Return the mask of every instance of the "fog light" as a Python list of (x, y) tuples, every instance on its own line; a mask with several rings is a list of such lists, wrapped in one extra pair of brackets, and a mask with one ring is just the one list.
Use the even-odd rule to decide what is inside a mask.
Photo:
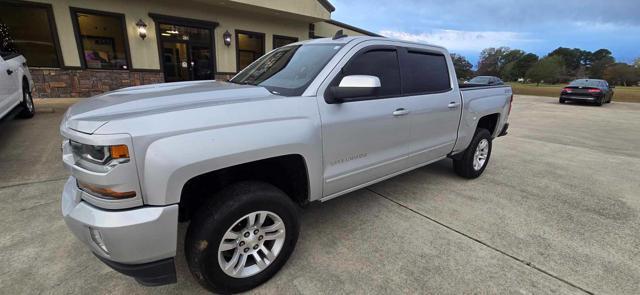
[(91, 238), (94, 243), (101, 249), (106, 253), (109, 254), (109, 252), (102, 238), (100, 231), (96, 229), (90, 228), (89, 229)]

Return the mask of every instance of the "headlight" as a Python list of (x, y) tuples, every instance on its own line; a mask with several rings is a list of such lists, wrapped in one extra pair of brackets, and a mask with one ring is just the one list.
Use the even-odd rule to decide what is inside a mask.
[(128, 162), (130, 157), (129, 154), (128, 147), (125, 145), (97, 146), (84, 144), (72, 141), (70, 141), (70, 144), (75, 161), (77, 165), (90, 170), (98, 172), (105, 172), (116, 164)]

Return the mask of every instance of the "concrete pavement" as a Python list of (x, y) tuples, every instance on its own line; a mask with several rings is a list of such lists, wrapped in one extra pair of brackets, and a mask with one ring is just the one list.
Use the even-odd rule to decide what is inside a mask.
[[(325, 203), (313, 204), (303, 211), (302, 231), (297, 249), (281, 272), (269, 282), (253, 291), (260, 294), (395, 293), (467, 293), (582, 294), (586, 293), (635, 294), (640, 287), (640, 104), (614, 103), (600, 108), (580, 105), (560, 105), (552, 98), (516, 96), (512, 113), (510, 134), (495, 141), (492, 157), (485, 174), (477, 180), (467, 181), (453, 175), (450, 160), (445, 160)], [(49, 293), (53, 294), (116, 293), (205, 293), (191, 277), (183, 257), (181, 241), (177, 263), (179, 284), (147, 289), (103, 265), (66, 230), (60, 214), (60, 195), (66, 174), (60, 162), (58, 124), (67, 102), (39, 103), (40, 111), (33, 120), (16, 120), (0, 125), (0, 183), (0, 221), (3, 226), (0, 244), (0, 289), (9, 294)], [(186, 225), (181, 225), (180, 235), (184, 235)]]

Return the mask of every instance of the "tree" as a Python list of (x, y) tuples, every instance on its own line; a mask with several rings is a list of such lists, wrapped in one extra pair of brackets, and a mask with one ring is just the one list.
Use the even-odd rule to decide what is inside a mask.
[(458, 54), (452, 53), (451, 56), (454, 66), (456, 74), (459, 79), (466, 79), (464, 80), (471, 78), (473, 75), (472, 64), (463, 56)]
[(525, 55), (525, 52), (521, 50), (517, 49), (509, 50), (507, 47), (507, 50), (503, 52), (503, 56), (500, 56), (500, 61), (499, 63), (501, 67), (503, 67), (510, 63), (515, 62), (521, 58)]
[(477, 73), (478, 75), (499, 76), (503, 65), (503, 55), (510, 50), (508, 47), (502, 47), (498, 48), (487, 48), (482, 50), (478, 64), (478, 68)]
[(634, 63), (634, 67), (637, 67), (635, 68), (640, 69), (640, 57), (639, 57), (635, 59)]
[(576, 48), (572, 49), (568, 48), (560, 47), (548, 54), (548, 56), (558, 56), (562, 60), (563, 64), (566, 68), (567, 72), (570, 74), (574, 74), (582, 64), (581, 59), (582, 59), (581, 50)]
[(514, 64), (511, 74), (516, 80), (520, 78), (524, 78), (528, 70), (537, 62), (538, 62), (539, 58), (536, 54), (531, 53), (527, 53), (517, 60)]
[(633, 66), (629, 65), (625, 63), (616, 63), (609, 66), (604, 70), (603, 78), (609, 82), (610, 84), (628, 86), (634, 85), (640, 81), (640, 75), (638, 69)]
[(513, 77), (511, 71), (514, 67), (513, 63), (517, 61), (525, 55), (524, 51), (517, 49), (511, 49), (507, 47), (500, 47), (498, 48), (487, 48), (482, 51), (480, 57), (478, 64), (478, 75), (499, 76), (506, 80), (508, 80)]
[(504, 52), (502, 56), (500, 56), (499, 60), (500, 76), (503, 80), (510, 81), (514, 81), (520, 78), (514, 71), (515, 66), (516, 62), (522, 58), (525, 54), (525, 52), (518, 49), (510, 50)]
[(593, 61), (596, 61), (601, 60), (608, 57), (611, 57), (612, 55), (611, 51), (610, 51), (607, 49), (600, 49), (594, 52), (593, 51), (592, 57)]
[(589, 76), (592, 78), (599, 78), (597, 79), (603, 78), (604, 73), (606, 68), (611, 65), (615, 63), (615, 59), (613, 57), (611, 52), (607, 49), (600, 49), (592, 53), (592, 61), (591, 66), (589, 70)]
[(504, 81), (515, 81), (519, 78), (515, 71), (515, 65), (517, 61), (514, 61), (507, 64), (502, 68), (500, 76)]
[(527, 71), (526, 76), (529, 79), (533, 81), (538, 85), (542, 82), (552, 83), (556, 83), (559, 79), (562, 74), (563, 70), (562, 59), (558, 56), (547, 56), (535, 64)]

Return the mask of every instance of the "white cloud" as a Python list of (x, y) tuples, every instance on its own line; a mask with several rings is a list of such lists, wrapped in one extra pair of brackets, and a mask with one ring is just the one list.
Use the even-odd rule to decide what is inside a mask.
[(436, 45), (443, 46), (451, 51), (480, 51), (484, 48), (506, 46), (512, 47), (525, 42), (535, 41), (527, 38), (522, 33), (493, 31), (470, 31), (448, 30), (436, 30), (426, 33), (414, 34), (391, 30), (382, 30), (378, 34), (388, 37), (408, 41), (424, 43), (428, 43)]

